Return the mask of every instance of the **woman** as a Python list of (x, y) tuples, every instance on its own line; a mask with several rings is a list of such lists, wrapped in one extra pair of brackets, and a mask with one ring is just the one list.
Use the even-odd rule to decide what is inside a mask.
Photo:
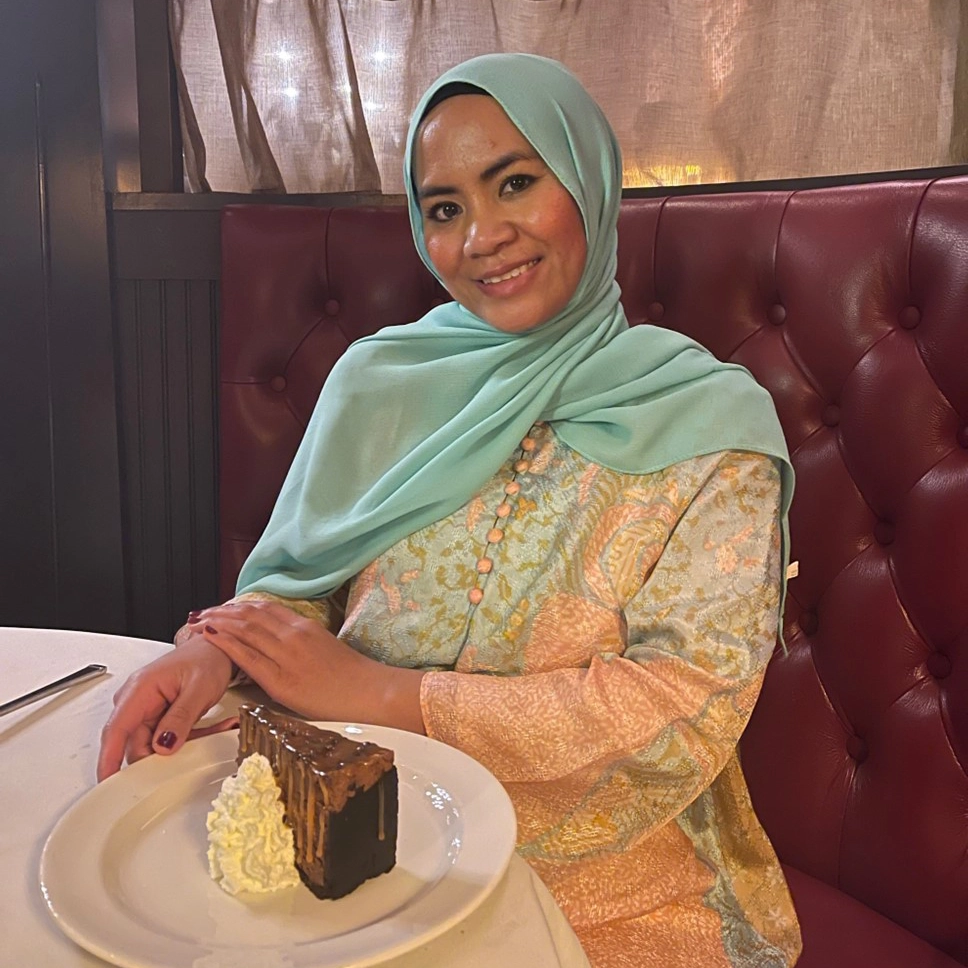
[(524, 55), (490, 55), (462, 64), (436, 81), (418, 107), (409, 133), (406, 166), (413, 236), (424, 261), (455, 299), (410, 326), (389, 328), (350, 347), (327, 382), (265, 534), (243, 568), (235, 601), (191, 616), (175, 650), (125, 683), (103, 736), (100, 777), (150, 752), (174, 752), (189, 738), (193, 724), (225, 691), (235, 664), (276, 699), (309, 718), (373, 722), (425, 733), (473, 754), (505, 784), (519, 817), (519, 850), (553, 891), (595, 965), (787, 966), (800, 951), (795, 917), (775, 856), (752, 811), (735, 751), (774, 644), (782, 595), (785, 514), (792, 480), (770, 397), (740, 368), (720, 363), (689, 340), (660, 328), (627, 326), (614, 279), (622, 163), (608, 122), (577, 81), (556, 62)]

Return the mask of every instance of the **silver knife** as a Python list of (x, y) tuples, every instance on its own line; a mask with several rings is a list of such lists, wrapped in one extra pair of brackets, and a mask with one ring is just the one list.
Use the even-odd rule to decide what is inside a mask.
[(0, 705), (0, 716), (13, 711), (58, 692), (72, 685), (99, 677), (107, 672), (107, 666), (100, 664), (91, 664), (57, 680)]

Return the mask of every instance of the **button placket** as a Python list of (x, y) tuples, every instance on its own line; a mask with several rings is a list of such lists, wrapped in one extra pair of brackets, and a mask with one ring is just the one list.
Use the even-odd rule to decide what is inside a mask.
[(504, 539), (506, 524), (513, 510), (512, 500), (522, 491), (518, 475), (527, 473), (531, 465), (528, 457), (536, 449), (537, 443), (531, 435), (524, 437), (519, 446), (520, 456), (512, 464), (513, 473), (511, 479), (504, 486), (504, 498), (495, 510), (495, 516), (493, 524), (486, 534), (486, 544), (482, 555), (478, 559), (475, 566), (479, 578), (476, 584), (468, 592), (468, 600), (473, 608), (482, 602), (488, 576), (492, 573), (494, 562), (490, 553), (490, 546), (498, 544)]

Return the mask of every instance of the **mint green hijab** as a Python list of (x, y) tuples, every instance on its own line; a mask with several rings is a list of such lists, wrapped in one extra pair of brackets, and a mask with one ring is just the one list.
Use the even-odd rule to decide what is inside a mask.
[(413, 152), (419, 125), (434, 94), (453, 83), (472, 84), (495, 99), (575, 199), (583, 216), (588, 246), (587, 264), (575, 295), (558, 316), (525, 333), (500, 332), (455, 302), (439, 306), (414, 323), (388, 327), (351, 345), (328, 378), (265, 531), (240, 572), (238, 592), (263, 590), (294, 599), (327, 595), (401, 539), (457, 510), (478, 492), (538, 420), (548, 421), (563, 442), (590, 460), (622, 472), (648, 474), (688, 458), (732, 449), (766, 454), (780, 461), (784, 483), (784, 532), (794, 476), (771, 398), (742, 367), (720, 362), (697, 343), (675, 332), (651, 326), (628, 327), (615, 277), (622, 167), (618, 145), (604, 114), (573, 75), (553, 60), (522, 54), (495, 54), (474, 58), (441, 75), (418, 104), (408, 133), (405, 172), (411, 222), (417, 250), (432, 273), (413, 184)]

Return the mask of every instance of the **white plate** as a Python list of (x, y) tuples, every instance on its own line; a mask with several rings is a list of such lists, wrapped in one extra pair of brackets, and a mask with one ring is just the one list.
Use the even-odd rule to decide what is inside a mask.
[(504, 789), (486, 769), (462, 752), (416, 734), (383, 727), (319, 724), (394, 749), (398, 772), (400, 808), (396, 867), (339, 900), (318, 900), (302, 885), (269, 895), (228, 895), (208, 876), (205, 818), (223, 778), (235, 771), (237, 733), (226, 733), (191, 741), (174, 757), (151, 756), (129, 767), (87, 792), (58, 822), (45, 845), (40, 867), (41, 885), (48, 906), (62, 930), (84, 948), (108, 962), (130, 968), (326, 968), (371, 965), (424, 944), (470, 914), (499, 882), (513, 852), (516, 830), (513, 810)]

